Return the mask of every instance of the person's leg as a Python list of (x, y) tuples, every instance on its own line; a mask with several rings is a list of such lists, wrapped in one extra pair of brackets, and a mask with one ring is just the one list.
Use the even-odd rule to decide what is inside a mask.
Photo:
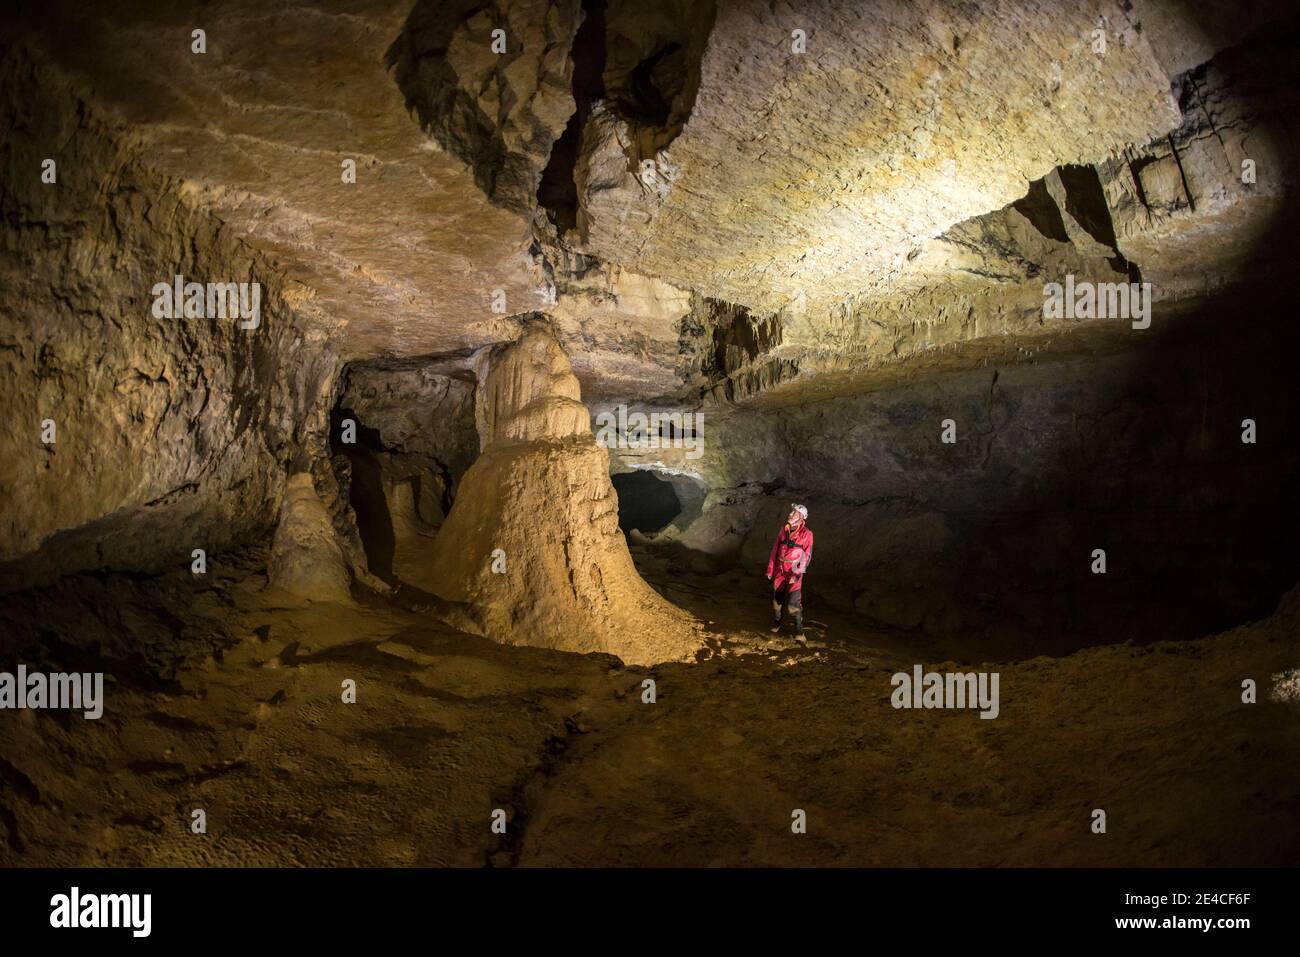
[(781, 627), (783, 618), (783, 604), (784, 598), (782, 585), (779, 581), (774, 584), (772, 601), (773, 611), (773, 622), (772, 633), (778, 633)]
[(789, 594), (786, 605), (794, 618), (796, 629), (796, 634), (801, 637), (804, 635), (803, 619), (802, 614), (802, 599), (801, 590), (792, 590)]

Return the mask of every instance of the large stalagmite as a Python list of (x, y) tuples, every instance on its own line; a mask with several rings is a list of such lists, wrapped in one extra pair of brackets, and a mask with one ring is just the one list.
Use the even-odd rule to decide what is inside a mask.
[(639, 577), (618, 526), (618, 502), (609, 477), (608, 451), (596, 442), (568, 359), (547, 323), (531, 321), (517, 340), (479, 356), (476, 413), (482, 453), (463, 478), (460, 493), (439, 535), (432, 577), (442, 597), (472, 604), (490, 637), (499, 641), (579, 652), (608, 652), (634, 664), (690, 659), (701, 644), (701, 626), (685, 613), (663, 600)]

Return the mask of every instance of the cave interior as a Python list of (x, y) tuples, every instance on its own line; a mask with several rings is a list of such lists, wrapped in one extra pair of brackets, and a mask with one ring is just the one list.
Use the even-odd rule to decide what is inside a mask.
[[(1285, 1), (1031, 0), (767, 4), (753, 0), (358, 0), (352, 3), (150, 2), (108, 11), (62, 0), (21, 0), (0, 34), (1, 173), (0, 670), (103, 673), (105, 714), (0, 709), (0, 865), (1261, 865), (1300, 861), (1300, 471), (1296, 233), (1300, 18)], [(772, 629), (768, 556), (794, 502), (806, 506), (815, 543), (803, 590), (805, 634)], [(891, 680), (913, 668), (1000, 675), (998, 716), (896, 707)], [(1092, 809), (1107, 809), (1109, 841), (1088, 828)], [(790, 810), (806, 809), (810, 831), (792, 840)]]

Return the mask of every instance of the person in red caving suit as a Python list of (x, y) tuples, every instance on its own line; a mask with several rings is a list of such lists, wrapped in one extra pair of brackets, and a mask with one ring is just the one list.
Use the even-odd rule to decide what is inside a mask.
[(765, 574), (773, 586), (773, 606), (774, 624), (771, 630), (775, 634), (781, 630), (784, 609), (788, 609), (793, 616), (797, 634), (802, 642), (804, 634), (802, 614), (802, 580), (812, 556), (813, 535), (807, 526), (808, 510), (804, 505), (794, 504), (773, 546)]

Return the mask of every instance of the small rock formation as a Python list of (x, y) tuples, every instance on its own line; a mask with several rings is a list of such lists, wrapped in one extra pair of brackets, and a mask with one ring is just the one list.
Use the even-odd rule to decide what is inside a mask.
[(314, 601), (350, 601), (349, 575), (342, 551), (336, 541), (330, 517), (316, 493), (310, 472), (297, 472), (286, 482), (268, 570), (271, 585), (302, 598)]
[(548, 325), (536, 320), (528, 324), (517, 341), (481, 354), (475, 366), (479, 379), (475, 413), (483, 452), (463, 478), (458, 496), (440, 532), (432, 577), (440, 597), (473, 605), (488, 637), (509, 644), (525, 644), (577, 652), (607, 652), (635, 665), (691, 658), (701, 644), (698, 622), (664, 600), (639, 577), (618, 526), (618, 504), (609, 475), (608, 451), (597, 443), (567, 357)]

